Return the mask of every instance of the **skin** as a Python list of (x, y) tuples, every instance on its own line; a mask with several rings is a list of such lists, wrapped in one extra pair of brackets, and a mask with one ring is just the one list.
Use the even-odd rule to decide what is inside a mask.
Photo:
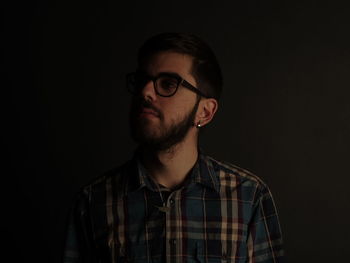
[[(141, 149), (141, 159), (145, 167), (153, 178), (158, 183), (168, 188), (173, 188), (182, 183), (187, 175), (194, 165), (198, 157), (198, 128), (195, 126), (199, 123), (203, 126), (209, 123), (212, 119), (217, 111), (218, 105), (216, 100), (211, 98), (201, 98), (198, 107), (193, 125), (189, 130), (183, 141), (166, 150), (154, 150), (145, 148)], [(148, 109), (143, 110), (139, 116), (146, 123), (144, 131), (151, 136), (159, 136), (164, 128), (171, 127), (172, 124), (176, 124), (183, 120), (195, 106), (196, 100), (196, 94), (180, 85), (174, 97), (164, 97), (158, 96), (155, 92), (152, 81), (149, 81), (142, 90), (141, 95), (144, 99), (149, 101), (155, 108), (161, 112), (162, 118)], [(191, 73), (192, 69), (192, 57), (187, 55), (173, 52), (160, 52), (152, 56), (142, 68), (146, 73), (152, 76), (156, 76), (161, 72), (171, 72), (176, 73), (196, 87), (197, 85), (195, 78)]]

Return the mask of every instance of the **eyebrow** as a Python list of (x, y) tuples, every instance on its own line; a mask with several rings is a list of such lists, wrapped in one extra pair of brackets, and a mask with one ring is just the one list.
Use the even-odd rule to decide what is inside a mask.
[(159, 72), (156, 76), (152, 76), (145, 71), (143, 70), (138, 69), (136, 72), (143, 74), (147, 77), (154, 78), (160, 75), (165, 74), (163, 75), (168, 75), (182, 79), (182, 85), (186, 87), (196, 93), (203, 97), (207, 98), (211, 98), (210, 97), (203, 93), (200, 89), (196, 87), (176, 72), (168, 71)]
[(163, 74), (166, 75), (167, 75), (182, 79), (184, 82), (183, 84), (187, 85), (188, 84), (193, 87), (189, 88), (191, 89), (193, 88), (195, 89), (200, 92), (201, 92), (201, 96), (205, 97), (209, 97), (204, 94), (197, 88), (196, 89), (195, 84), (190, 83), (190, 82), (177, 73), (176, 72), (168, 71), (164, 71), (160, 72), (155, 76), (153, 76), (147, 73), (146, 71), (138, 69), (139, 70), (135, 71), (145, 75), (147, 77), (149, 77), (153, 78)]
[(154, 77), (161, 75), (167, 75), (182, 78), (180, 79), (184, 79), (181, 75), (175, 72), (169, 71), (164, 71), (160, 72), (154, 76), (151, 76), (153, 75), (147, 73), (146, 71), (142, 70), (137, 70), (137, 72), (143, 74), (147, 76)]

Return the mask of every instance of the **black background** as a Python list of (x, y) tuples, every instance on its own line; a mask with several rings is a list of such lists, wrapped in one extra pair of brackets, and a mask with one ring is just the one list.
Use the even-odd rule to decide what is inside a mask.
[(349, 257), (350, 232), (349, 197), (350, 109), (349, 104), (350, 86), (349, 76), (350, 60), (349, 43), (350, 9), (339, 2), (301, 1), (243, 1), (238, 4), (234, 1), (167, 1), (93, 2), (91, 1), (13, 1), (3, 6), (3, 38), (4, 50), (1, 127), (5, 153), (1, 189), (3, 256), (11, 257), (7, 262), (59, 262), (67, 212), (79, 187), (97, 176), (130, 158), (135, 146), (129, 136), (127, 120), (129, 97), (125, 89), (125, 74), (136, 67), (136, 50), (145, 39), (154, 34), (165, 31), (193, 32), (207, 41), (215, 51), (222, 66), (225, 84), (223, 96), (217, 117), (203, 135), (202, 147), (209, 154), (251, 170), (268, 183), (274, 196), (280, 217), (288, 262), (345, 262)]

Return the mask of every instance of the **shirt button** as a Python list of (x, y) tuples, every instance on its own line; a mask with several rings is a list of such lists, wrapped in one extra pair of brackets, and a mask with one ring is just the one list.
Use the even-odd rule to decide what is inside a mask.
[(170, 199), (170, 204), (173, 205), (174, 203), (174, 199)]

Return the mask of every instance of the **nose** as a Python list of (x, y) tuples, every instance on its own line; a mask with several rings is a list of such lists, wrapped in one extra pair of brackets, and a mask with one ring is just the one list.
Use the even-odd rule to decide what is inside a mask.
[(151, 101), (155, 101), (157, 97), (155, 90), (154, 83), (152, 80), (149, 80), (145, 85), (142, 90), (141, 93), (143, 98)]

